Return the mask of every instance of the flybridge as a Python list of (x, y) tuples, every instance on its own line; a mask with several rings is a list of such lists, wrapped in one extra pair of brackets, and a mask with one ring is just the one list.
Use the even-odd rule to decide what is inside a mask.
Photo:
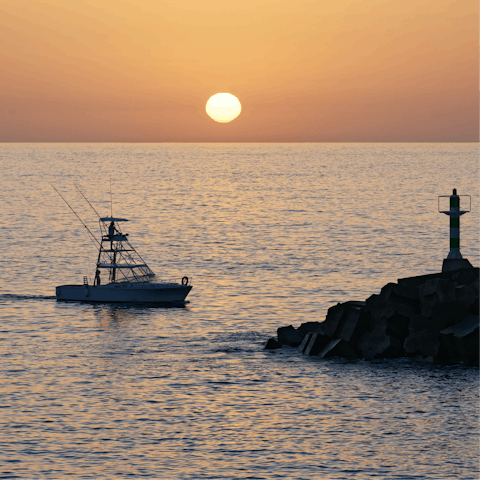
[(128, 239), (128, 234), (125, 234), (121, 231), (119, 223), (128, 221), (127, 219), (111, 217), (100, 217), (99, 222), (101, 234), (101, 239), (96, 266), (94, 285), (100, 285), (102, 281), (100, 268), (108, 270), (108, 283), (123, 282), (149, 282), (155, 275), (131, 244)]

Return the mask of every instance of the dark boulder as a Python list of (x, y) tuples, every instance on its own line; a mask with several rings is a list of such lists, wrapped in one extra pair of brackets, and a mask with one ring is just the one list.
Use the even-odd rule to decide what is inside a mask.
[(440, 278), (438, 278), (429, 280), (419, 287), (419, 294), (423, 306), (423, 301), (422, 299), (426, 297), (430, 298), (433, 294), (439, 302), (451, 302), (455, 301), (455, 286), (453, 282)]
[(369, 330), (369, 324), (370, 316), (365, 309), (363, 305), (347, 304), (342, 316), (340, 327), (335, 338), (339, 338), (353, 345), (357, 343), (359, 337)]
[(479, 293), (478, 279), (477, 281), (470, 285), (463, 285), (455, 287), (455, 302), (470, 306), (474, 303)]
[(342, 303), (340, 303), (328, 309), (327, 315), (325, 321), (321, 324), (325, 326), (322, 333), (332, 338), (345, 337), (348, 342), (356, 335), (359, 336), (361, 328), (366, 328), (366, 317), (361, 313), (365, 311), (365, 302), (353, 301)]
[(319, 333), (324, 333), (326, 327), (325, 326), (323, 321), (322, 323), (315, 321), (311, 322), (307, 322), (303, 323), (298, 327), (297, 331), (303, 336), (304, 336), (311, 332), (314, 333), (321, 332)]
[(319, 356), (322, 358), (341, 357), (351, 359), (355, 359), (359, 357), (355, 349), (347, 342), (340, 338), (333, 340), (329, 341), (325, 347), (319, 352)]
[(479, 278), (479, 268), (463, 268), (458, 270), (451, 273), (450, 278), (457, 286), (465, 285), (469, 285)]
[(402, 287), (407, 287), (415, 289), (429, 280), (445, 277), (445, 275), (441, 273), (436, 273), (430, 274), (420, 276), (398, 279), (398, 285)]
[(401, 341), (393, 336), (387, 334), (387, 325), (386, 320), (381, 320), (374, 328), (371, 332), (368, 332), (361, 336), (358, 343), (358, 347), (362, 355), (365, 359), (382, 358), (394, 358), (403, 356), (403, 345)]
[(282, 348), (282, 344), (275, 339), (273, 338), (269, 338), (265, 344), (264, 349), (268, 349), (267, 350), (271, 349), (275, 349)]
[[(440, 341), (444, 349), (444, 356), (450, 354), (450, 356), (455, 357), (460, 361), (468, 365), (479, 366), (479, 332), (480, 324), (478, 316), (473, 315), (466, 318), (461, 322), (440, 332)], [(441, 360), (446, 361), (443, 357)]]
[(431, 311), (431, 316), (434, 323), (438, 326), (440, 330), (450, 327), (460, 322), (469, 315), (469, 309), (466, 305), (456, 302), (440, 304), (440, 303), (434, 305)]
[(346, 303), (338, 303), (337, 305), (333, 306), (328, 309), (326, 318), (324, 323), (325, 325), (325, 331), (324, 331), (326, 335), (332, 338), (340, 327), (342, 316), (346, 308)]
[[(409, 324), (409, 334), (410, 334), (428, 329), (433, 329), (434, 325), (433, 319), (429, 317), (425, 317), (421, 315), (415, 315), (410, 318)], [(442, 329), (440, 328), (439, 332)]]
[[(409, 334), (404, 343), (404, 349), (406, 357), (419, 357), (425, 359), (430, 358), (438, 363), (444, 363), (444, 361), (440, 362), (439, 358), (442, 354), (440, 341), (438, 337), (443, 324), (437, 320), (433, 318), (420, 315), (414, 315), (410, 320), (408, 329)], [(443, 356), (449, 356), (444, 354)]]
[(400, 314), (396, 313), (390, 316), (385, 318), (386, 326), (386, 332), (387, 334), (396, 338), (403, 343), (409, 332), (409, 328), (410, 318)]
[(432, 335), (432, 331), (428, 328), (423, 330), (418, 330), (413, 332), (405, 339), (404, 348), (405, 356), (410, 357), (420, 357), (424, 359), (429, 358), (435, 359), (439, 356), (440, 342), (438, 335)]
[(277, 329), (277, 337), (279, 342), (283, 345), (298, 347), (302, 342), (303, 338), (297, 330), (291, 325), (285, 327), (281, 327)]
[(407, 299), (414, 300), (418, 300), (419, 298), (420, 293), (418, 288), (408, 286), (407, 284), (401, 284), (399, 283), (395, 285), (395, 293), (399, 296)]
[(308, 343), (306, 343), (305, 347), (302, 352), (306, 355), (313, 356), (319, 355), (320, 353), (332, 339), (320, 333), (310, 333), (309, 336)]
[[(418, 298), (420, 293), (416, 292), (414, 293), (412, 288), (407, 285), (400, 287), (394, 283), (390, 283), (382, 288), (379, 295), (373, 295), (366, 300), (366, 310), (370, 313), (374, 326), (384, 318), (389, 318), (395, 315), (400, 315), (408, 319), (413, 315), (420, 313), (420, 308)], [(409, 295), (404, 297), (404, 294)]]
[(480, 300), (478, 295), (475, 300), (471, 306), (469, 308), (469, 313), (472, 315), (479, 315), (479, 308)]
[(366, 309), (370, 314), (373, 321), (373, 326), (377, 324), (381, 319), (391, 315), (394, 313), (394, 309), (389, 300), (390, 296), (393, 291), (395, 284), (389, 283), (383, 287), (378, 295), (376, 294), (370, 296), (366, 301)]
[(304, 354), (307, 347), (310, 341), (313, 334), (313, 332), (308, 332), (304, 338), (303, 338), (302, 342), (298, 348), (299, 352), (303, 354)]
[(421, 315), (425, 317), (436, 317), (447, 323), (443, 327), (450, 326), (459, 322), (468, 315), (469, 306), (474, 300), (476, 293), (473, 288), (464, 286), (457, 286), (451, 281), (439, 278), (425, 282), (420, 288)]

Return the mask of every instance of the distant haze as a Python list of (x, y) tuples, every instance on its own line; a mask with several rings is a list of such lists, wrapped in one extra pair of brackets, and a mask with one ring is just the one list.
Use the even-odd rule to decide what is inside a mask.
[[(157, 142), (408, 141), (479, 141), (479, 9), (478, 0), (335, 0), (319, 1), (245, 0), (234, 2), (215, 0), (115, 0), (4, 0), (0, 7), (0, 141), (96, 141)], [(218, 92), (232, 92), (242, 103), (242, 114), (229, 124), (220, 124), (209, 118), (204, 109), (209, 97)]]

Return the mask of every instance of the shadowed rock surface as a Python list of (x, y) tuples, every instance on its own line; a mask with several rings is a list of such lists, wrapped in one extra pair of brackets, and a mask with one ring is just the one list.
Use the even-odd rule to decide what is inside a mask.
[(323, 322), (312, 321), (304, 323), (297, 328), (291, 326), (279, 328), (277, 332), (278, 343), (267, 342), (265, 349), (278, 348), (283, 345), (298, 347), (301, 354), (325, 358), (336, 356), (350, 358), (396, 358), (405, 356), (438, 364), (453, 364), (460, 363), (479, 367), (479, 269), (471, 267), (422, 276), (400, 279), (395, 283), (386, 284), (378, 294), (370, 296), (365, 302), (351, 301), (331, 306)]
[(296, 347), (300, 345), (303, 339), (304, 335), (300, 332), (295, 329), (292, 325), (285, 327), (281, 327), (277, 329), (277, 334), (278, 340), (282, 345), (286, 345)]
[(269, 338), (271, 339), (268, 339), (265, 345), (265, 349), (277, 349), (282, 347), (282, 344), (275, 339), (273, 338)]

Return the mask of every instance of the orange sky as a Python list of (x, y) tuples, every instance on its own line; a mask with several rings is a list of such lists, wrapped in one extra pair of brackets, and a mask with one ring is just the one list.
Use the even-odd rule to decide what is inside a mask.
[[(0, 141), (162, 141), (185, 142), (251, 141), (478, 141), (479, 137), (479, 0), (245, 0), (234, 2), (218, 0), (0, 0)], [(231, 92), (242, 102), (242, 114), (230, 124), (218, 124), (208, 117), (204, 107), (210, 96), (219, 92)]]

